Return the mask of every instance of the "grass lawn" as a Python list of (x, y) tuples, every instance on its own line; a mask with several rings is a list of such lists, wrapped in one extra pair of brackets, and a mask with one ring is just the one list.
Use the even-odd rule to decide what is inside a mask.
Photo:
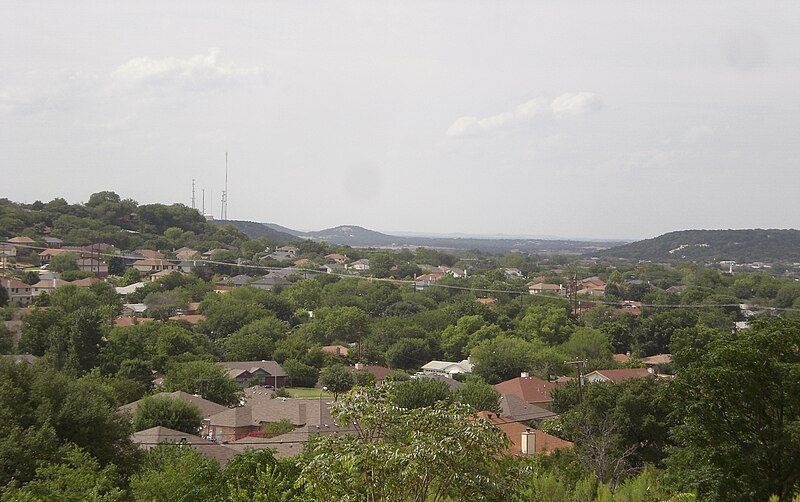
[(286, 390), (290, 393), (292, 397), (301, 398), (319, 398), (321, 392), (324, 399), (325, 398), (332, 398), (333, 394), (327, 391), (322, 391), (321, 389), (313, 388), (306, 388), (298, 387), (296, 388), (287, 388)]

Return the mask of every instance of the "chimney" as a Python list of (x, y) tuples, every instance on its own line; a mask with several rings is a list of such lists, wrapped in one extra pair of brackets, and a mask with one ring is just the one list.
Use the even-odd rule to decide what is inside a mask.
[(363, 363), (357, 362), (359, 363), (355, 363), (355, 369), (360, 371), (364, 369), (364, 367)]
[(530, 428), (527, 428), (525, 432), (522, 433), (521, 438), (521, 450), (522, 454), (527, 455), (536, 454), (536, 437), (534, 432), (532, 432)]
[(525, 372), (521, 372), (520, 377), (523, 378), (529, 378), (529, 376), (530, 376), (528, 372), (524, 371)]

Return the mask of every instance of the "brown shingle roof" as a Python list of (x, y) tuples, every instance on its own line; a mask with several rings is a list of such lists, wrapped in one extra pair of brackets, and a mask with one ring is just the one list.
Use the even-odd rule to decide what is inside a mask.
[[(227, 409), (227, 407), (202, 398), (202, 397), (194, 395), (181, 391), (163, 392), (155, 394), (155, 396), (166, 397), (187, 401), (197, 406), (205, 418)], [(119, 407), (118, 410), (122, 412), (129, 412), (133, 414), (141, 401), (141, 399)]]
[(532, 420), (542, 420), (547, 418), (551, 418), (557, 416), (553, 412), (535, 405), (526, 402), (519, 397), (513, 394), (503, 394), (500, 399), (501, 416), (511, 421), (524, 422)]
[(261, 369), (273, 376), (286, 376), (284, 369), (275, 361), (232, 361), (222, 362), (218, 363), (229, 370), (240, 370), (252, 372)]
[(550, 390), (556, 385), (538, 378), (529, 376), (525, 377), (520, 376), (495, 385), (494, 388), (502, 394), (512, 394), (529, 403), (549, 403), (552, 399), (550, 396)]
[(195, 435), (160, 426), (158, 426), (134, 433), (131, 437), (133, 443), (144, 449), (149, 449), (159, 444), (166, 443), (176, 443), (187, 444), (204, 456), (216, 460), (224, 467), (238, 452), (237, 450), (229, 447), (214, 443), (210, 441)]
[(488, 420), (490, 423), (504, 432), (512, 442), (510, 449), (513, 454), (522, 455), (521, 445), (523, 432), (530, 431), (535, 437), (535, 449), (536, 453), (549, 453), (556, 449), (565, 448), (571, 448), (573, 443), (548, 434), (540, 430), (527, 427), (523, 424), (507, 420), (492, 413), (484, 412), (480, 412), (478, 417)]

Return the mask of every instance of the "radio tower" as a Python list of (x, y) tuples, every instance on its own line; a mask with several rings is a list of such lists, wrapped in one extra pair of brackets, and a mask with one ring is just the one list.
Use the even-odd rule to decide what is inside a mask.
[(220, 219), (227, 220), (228, 214), (227, 208), (228, 196), (228, 154), (226, 151), (225, 156), (225, 180), (224, 189), (222, 193), (222, 197), (221, 202), (222, 203)]
[(191, 207), (194, 209), (196, 209), (195, 197), (195, 180), (193, 177), (192, 182), (192, 188)]
[(204, 216), (206, 215), (205, 206), (205, 190), (204, 188), (200, 190), (202, 192), (201, 196), (202, 204), (201, 202), (202, 208), (202, 215)]

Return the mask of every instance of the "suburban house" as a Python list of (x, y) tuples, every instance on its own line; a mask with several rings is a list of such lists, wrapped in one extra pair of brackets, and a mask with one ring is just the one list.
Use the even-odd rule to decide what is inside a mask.
[(375, 377), (376, 384), (382, 382), (393, 371), (389, 368), (377, 365), (365, 365), (361, 363), (357, 363), (353, 366), (349, 366), (345, 367), (351, 372), (360, 371), (367, 371)]
[(443, 273), (439, 272), (437, 273), (431, 273), (423, 274), (415, 278), (415, 285), (417, 290), (422, 290), (430, 286), (440, 280), (444, 275)]
[(224, 278), (217, 282), (218, 285), (229, 285), (235, 287), (245, 286), (249, 284), (253, 281), (253, 277), (244, 274), (240, 274), (229, 278)]
[(456, 390), (464, 386), (465, 384), (449, 376), (446, 376), (442, 374), (432, 373), (417, 373), (410, 378), (417, 379), (428, 379), (438, 381), (444, 383), (448, 388), (451, 392)]
[(147, 285), (143, 282), (137, 282), (126, 286), (116, 287), (114, 288), (116, 293), (122, 296), (126, 296)]
[(445, 275), (449, 275), (455, 278), (463, 278), (467, 276), (466, 270), (460, 268), (454, 267), (446, 267), (440, 266), (439, 268)]
[(343, 264), (348, 260), (348, 257), (345, 255), (337, 253), (332, 253), (324, 256), (326, 259), (331, 260), (336, 263)]
[(25, 247), (34, 245), (35, 243), (34, 239), (26, 236), (19, 236), (10, 238), (6, 241), (9, 243), (21, 247)]
[(42, 239), (48, 247), (48, 248), (52, 248), (57, 249), (62, 247), (64, 242), (60, 239), (55, 237), (43, 237), (43, 239)]
[(252, 385), (260, 385), (269, 386), (277, 389), (285, 386), (286, 373), (280, 365), (275, 361), (233, 361), (217, 363), (228, 370), (228, 375), (242, 387), (248, 387)]
[(32, 290), (33, 297), (39, 296), (42, 292), (46, 292), (49, 294), (59, 287), (69, 284), (68, 282), (58, 278), (49, 279), (41, 280), (35, 284), (31, 286)]
[(86, 277), (88, 278), (78, 279), (67, 283), (79, 287), (90, 287), (94, 284), (100, 282), (104, 282), (96, 277), (92, 276), (93, 277)]
[(199, 252), (191, 248), (186, 247), (182, 247), (174, 251), (176, 258), (180, 260), (188, 260), (194, 257), (199, 256)]
[(208, 260), (213, 259), (215, 255), (225, 252), (229, 251), (228, 249), (220, 248), (216, 248), (214, 249), (208, 250), (202, 253), (201, 255), (202, 259)]
[(514, 394), (501, 394), (500, 400), (501, 412), (502, 417), (511, 421), (528, 423), (532, 422), (537, 424), (545, 419), (556, 417), (556, 413), (544, 408), (529, 403)]
[(122, 305), (122, 315), (130, 317), (135, 316), (141, 316), (145, 314), (147, 309), (147, 305), (143, 303), (126, 303)]
[(191, 260), (183, 260), (178, 263), (177, 268), (181, 271), (187, 273), (191, 273), (197, 266), (195, 261)]
[(326, 353), (338, 356), (346, 357), (349, 352), (349, 348), (345, 346), (339, 345), (329, 345), (321, 347), (321, 350)]
[(556, 284), (540, 283), (532, 283), (528, 285), (530, 294), (534, 295), (537, 294), (564, 294), (564, 286)]
[(76, 263), (79, 269), (83, 271), (88, 271), (100, 276), (108, 276), (108, 265), (99, 259), (95, 258), (79, 258)]
[(39, 259), (41, 263), (45, 264), (51, 262), (52, 258), (61, 254), (67, 253), (71, 251), (66, 249), (56, 248), (48, 248), (39, 253)]
[(253, 392), (247, 392), (244, 406), (226, 409), (208, 418), (204, 432), (208, 437), (221, 442), (230, 442), (239, 440), (258, 431), (265, 425), (286, 420), (296, 427), (312, 426), (329, 427), (335, 424), (329, 410), (331, 403), (327, 400), (289, 398), (273, 398), (270, 393)]
[(346, 266), (348, 267), (346, 268), (358, 271), (367, 271), (370, 267), (369, 263), (369, 259), (359, 259)]
[[(227, 407), (202, 398), (202, 397), (181, 391), (163, 392), (155, 394), (155, 396), (173, 398), (189, 402), (197, 406), (204, 418), (207, 418), (228, 408)], [(133, 414), (138, 407), (142, 399), (120, 406), (118, 409), (119, 412)]]
[(11, 244), (4, 243), (0, 243), (0, 257), (7, 258), (16, 257), (17, 253), (16, 247)]
[(169, 318), (170, 321), (178, 321), (187, 323), (193, 326), (199, 324), (207, 318), (201, 314), (177, 314), (170, 317)]
[(299, 253), (299, 248), (292, 246), (283, 246), (278, 248), (272, 253), (261, 258), (263, 259), (267, 258), (272, 259), (277, 261), (294, 260), (296, 259)]
[(625, 363), (631, 360), (631, 357), (629, 353), (625, 354), (613, 354), (613, 359), (617, 362), (621, 363)]
[(132, 442), (137, 445), (142, 449), (148, 450), (160, 444), (164, 443), (185, 445), (197, 450), (202, 456), (218, 461), (223, 468), (239, 451), (224, 445), (218, 444), (208, 439), (195, 435), (160, 426), (157, 426), (152, 428), (136, 432), (131, 437)]
[(33, 287), (15, 278), (0, 278), (0, 284), (7, 290), (9, 297), (9, 302), (16, 301), (24, 305), (28, 304), (32, 301), (33, 295)]
[(640, 316), (642, 312), (642, 303), (640, 302), (629, 300), (623, 300), (620, 305), (617, 311), (621, 313), (625, 313), (636, 316)]
[(439, 374), (452, 377), (452, 375), (457, 373), (466, 374), (471, 373), (473, 365), (468, 359), (460, 362), (439, 361), (435, 360), (429, 362), (422, 366), (421, 371), (426, 374)]
[(268, 291), (272, 290), (276, 286), (287, 286), (291, 284), (287, 279), (279, 274), (270, 273), (250, 283), (252, 287)]
[(133, 267), (142, 273), (149, 274), (166, 270), (174, 270), (178, 267), (175, 263), (167, 260), (156, 258), (143, 258), (145, 259), (138, 260), (133, 263)]
[(133, 254), (140, 256), (145, 259), (161, 259), (165, 258), (163, 254), (157, 250), (147, 249), (137, 249), (133, 251)]
[(633, 378), (641, 378), (654, 376), (651, 369), (647, 368), (624, 368), (622, 369), (596, 370), (588, 374), (584, 377), (586, 381), (590, 383), (603, 382), (609, 382), (618, 383)]
[(510, 449), (511, 453), (517, 455), (548, 454), (557, 449), (568, 448), (572, 447), (573, 443), (569, 442), (548, 434), (540, 430), (528, 427), (518, 422), (510, 421), (493, 413), (484, 411), (477, 414), (478, 417), (486, 420), (504, 432), (511, 442)]
[(549, 410), (552, 399), (550, 395), (550, 390), (557, 384), (531, 376), (526, 372), (522, 372), (520, 376), (497, 384), (493, 386), (500, 394), (513, 394), (526, 402)]
[(344, 264), (337, 262), (332, 263), (326, 264), (322, 266), (326, 271), (326, 273), (330, 274), (342, 272), (348, 268)]
[(649, 356), (641, 359), (643, 363), (647, 368), (651, 368), (656, 371), (660, 365), (669, 365), (671, 362), (671, 354), (656, 354), (658, 355)]
[(517, 279), (524, 278), (524, 276), (522, 272), (517, 268), (506, 268), (503, 270), (507, 280), (512, 280)]

